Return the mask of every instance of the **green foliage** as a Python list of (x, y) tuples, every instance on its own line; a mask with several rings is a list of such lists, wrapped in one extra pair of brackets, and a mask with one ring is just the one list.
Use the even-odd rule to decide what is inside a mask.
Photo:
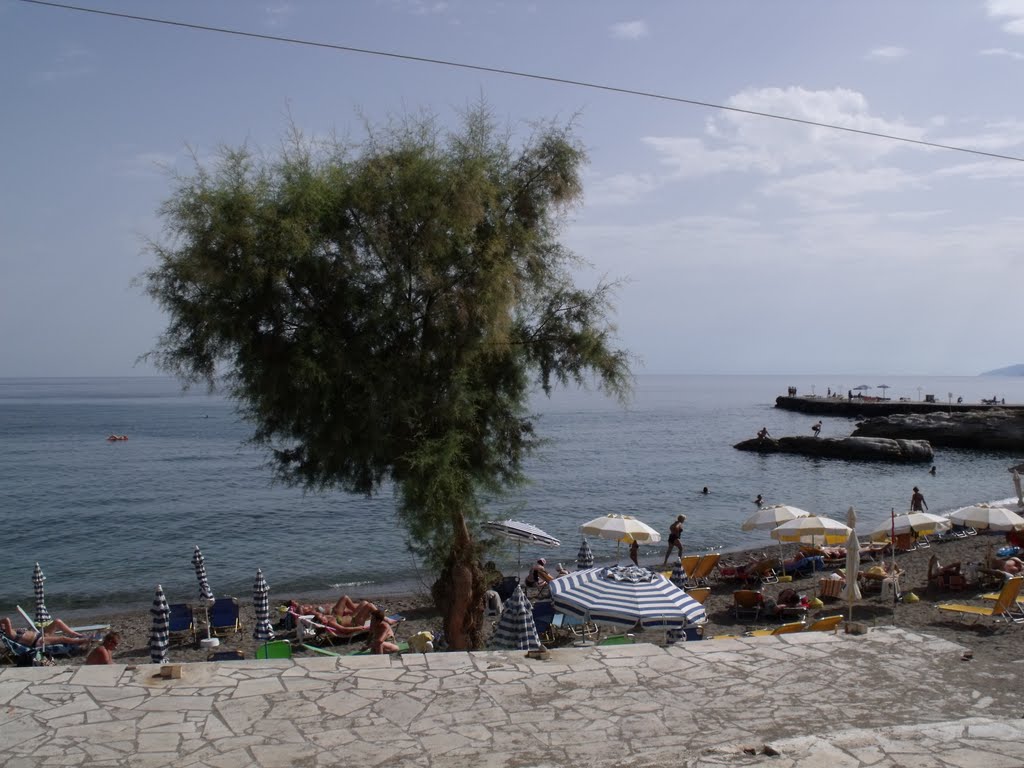
[(457, 133), (445, 133), (430, 119), (417, 119), (369, 136), (360, 147), (316, 147), (295, 138), (273, 162), (261, 159), (245, 147), (224, 151), (213, 169), (202, 168), (182, 179), (161, 209), (167, 241), (151, 244), (158, 264), (143, 276), (146, 291), (169, 315), (168, 325), (152, 355), (158, 365), (190, 383), (222, 381), (254, 426), (254, 440), (269, 447), (280, 479), (311, 488), (337, 487), (370, 495), (390, 479), (398, 491), (401, 515), (418, 550), (438, 564), (448, 555), (455, 525), (479, 519), (479, 494), (499, 492), (522, 482), (522, 461), (537, 444), (533, 421), (526, 408), (531, 387), (591, 382), (622, 398), (631, 384), (626, 353), (614, 348), (609, 320), (611, 284), (587, 290), (574, 286), (570, 271), (575, 257), (556, 241), (563, 214), (580, 199), (583, 152), (568, 127), (543, 125), (519, 146), (496, 130), (486, 108), (471, 109)]

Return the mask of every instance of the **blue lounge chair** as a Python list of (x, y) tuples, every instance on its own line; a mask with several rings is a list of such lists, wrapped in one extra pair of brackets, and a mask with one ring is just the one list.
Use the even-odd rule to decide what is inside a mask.
[(222, 597), (215, 600), (209, 611), (210, 632), (217, 637), (234, 634), (242, 630), (239, 618), (239, 604), (237, 598), (231, 597)]
[(169, 640), (177, 642), (188, 642), (195, 645), (196, 637), (193, 610), (188, 604), (183, 603), (169, 604)]

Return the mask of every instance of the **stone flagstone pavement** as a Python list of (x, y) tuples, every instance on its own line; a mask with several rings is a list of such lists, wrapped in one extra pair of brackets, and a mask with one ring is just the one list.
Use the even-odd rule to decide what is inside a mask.
[(777, 766), (942, 766), (998, 768), (1024, 765), (1024, 734), (1019, 691), (1021, 660), (991, 661), (965, 660), (963, 646), (894, 628), (876, 628), (863, 637), (812, 633), (687, 643), (667, 649), (650, 645), (557, 649), (545, 661), (528, 659), (519, 651), (184, 664), (182, 680), (157, 678), (157, 665), (0, 669), (0, 764), (9, 768), (45, 766), (166, 766), (226, 768), (293, 766), (471, 766), (475, 767), (772, 765)]

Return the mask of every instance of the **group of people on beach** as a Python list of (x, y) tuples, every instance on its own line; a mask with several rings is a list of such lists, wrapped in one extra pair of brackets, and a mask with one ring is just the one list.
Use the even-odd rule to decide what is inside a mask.
[(29, 650), (34, 650), (41, 646), (56, 645), (82, 649), (95, 644), (86, 657), (85, 664), (113, 664), (112, 654), (120, 642), (122, 636), (116, 631), (107, 632), (97, 646), (97, 636), (79, 633), (62, 620), (53, 618), (40, 629), (34, 628), (16, 628), (10, 618), (4, 616), (0, 621), (0, 633), (9, 640)]
[(293, 601), (289, 601), (289, 612), (296, 616), (312, 616), (313, 620), (331, 630), (342, 633), (356, 629), (361, 629), (368, 626), (369, 632), (368, 648), (372, 654), (385, 654), (398, 652), (399, 646), (393, 642), (395, 638), (393, 628), (395, 622), (388, 618), (384, 611), (370, 601), (364, 600), (356, 601), (343, 594), (329, 610), (323, 605), (304, 604)]

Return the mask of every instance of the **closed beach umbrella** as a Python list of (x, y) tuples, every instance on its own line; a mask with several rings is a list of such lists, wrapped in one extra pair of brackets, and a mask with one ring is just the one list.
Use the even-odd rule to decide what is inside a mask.
[(851, 528), (847, 539), (846, 578), (845, 597), (848, 604), (848, 621), (852, 621), (852, 604), (862, 598), (858, 582), (858, 575), (860, 559), (859, 542), (855, 531), (856, 521), (856, 514), (852, 505), (848, 511), (847, 525)]
[(273, 640), (275, 635), (270, 622), (269, 597), (269, 587), (262, 573), (261, 569), (257, 569), (253, 590), (253, 601), (255, 617), (255, 625), (253, 631), (253, 639), (266, 641)]
[(633, 566), (616, 567), (594, 568), (576, 572), (551, 581), (550, 586), (553, 603), (557, 611), (581, 617), (585, 620), (629, 626), (639, 623), (644, 627), (681, 627), (703, 622), (707, 619), (704, 607), (660, 574)]
[(45, 604), (44, 585), (45, 577), (42, 571), (40, 564), (36, 561), (33, 576), (33, 582), (35, 598), (35, 624), (40, 627), (52, 620)]
[(947, 530), (952, 526), (950, 519), (946, 517), (926, 512), (908, 512), (892, 517), (873, 529), (867, 534), (870, 539), (875, 540), (887, 539), (894, 535), (911, 534), (926, 535)]
[(205, 561), (198, 545), (195, 545), (194, 553), (191, 561), (194, 567), (199, 586), (199, 600), (209, 603), (214, 602), (214, 597), (208, 581), (205, 565)]
[(505, 604), (490, 644), (492, 648), (516, 650), (525, 650), (538, 649), (541, 644), (532, 611), (532, 606), (518, 584), (509, 599)]
[(1022, 493), (1022, 486), (1021, 477), (1018, 471), (1015, 468), (1012, 472), (1012, 477), (1014, 486), (1017, 496), (1019, 506), (1024, 506), (1024, 493)]
[(771, 531), (770, 536), (781, 542), (800, 542), (835, 545), (844, 543), (849, 534), (850, 527), (833, 519), (816, 515), (804, 516), (781, 524)]
[(167, 652), (169, 645), (169, 609), (162, 586), (158, 584), (150, 612), (152, 616), (151, 634), (149, 644), (150, 656), (153, 663), (162, 664), (167, 662)]
[(991, 506), (982, 504), (964, 508), (951, 513), (949, 517), (953, 524), (977, 528), (1001, 531), (1018, 530), (1024, 529), (1024, 518), (1012, 511), (1002, 507)]
[(521, 570), (521, 549), (524, 542), (550, 548), (559, 547), (560, 541), (534, 525), (523, 522), (511, 520), (493, 521), (484, 523), (482, 528), (516, 542), (517, 548), (518, 566)]
[(684, 589), (687, 580), (687, 576), (684, 568), (682, 564), (682, 558), (679, 558), (673, 568), (671, 574), (670, 581), (676, 586), (681, 589)]
[(576, 562), (577, 568), (582, 569), (593, 567), (594, 563), (594, 556), (590, 546), (586, 538), (583, 538), (577, 557), (577, 561)]

